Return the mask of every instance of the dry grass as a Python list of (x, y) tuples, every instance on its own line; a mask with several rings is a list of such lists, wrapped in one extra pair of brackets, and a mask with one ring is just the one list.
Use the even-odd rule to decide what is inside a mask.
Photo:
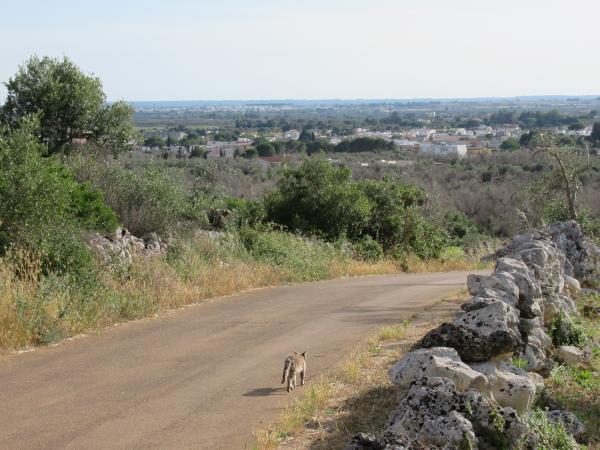
[(411, 273), (418, 272), (444, 272), (455, 271), (478, 270), (489, 269), (493, 268), (493, 263), (482, 263), (475, 259), (461, 258), (456, 258), (436, 260), (421, 260), (413, 258), (408, 258), (405, 264), (406, 271)]
[[(117, 270), (99, 270), (97, 278), (85, 286), (64, 278), (42, 276), (39, 265), (34, 258), (21, 255), (17, 258), (0, 258), (0, 353), (53, 342), (72, 335), (98, 330), (117, 322), (145, 317), (207, 299), (239, 293), (250, 289), (301, 281), (356, 276), (397, 273), (399, 268), (392, 261), (383, 261), (371, 264), (352, 260), (332, 250), (324, 244), (305, 251), (304, 247), (292, 249), (289, 258), (282, 263), (259, 260), (248, 254), (237, 243), (212, 241), (208, 239), (197, 239), (183, 242), (176, 256), (168, 255), (150, 258), (136, 258), (130, 270), (124, 273)], [(288, 240), (293, 245), (307, 245), (297, 237), (279, 235), (273, 239)]]

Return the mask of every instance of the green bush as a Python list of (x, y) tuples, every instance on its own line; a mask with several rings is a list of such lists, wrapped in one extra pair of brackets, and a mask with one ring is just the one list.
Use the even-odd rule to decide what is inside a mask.
[(387, 179), (356, 182), (352, 180), (350, 170), (345, 167), (335, 167), (323, 159), (315, 158), (305, 161), (298, 167), (286, 169), (275, 190), (265, 197), (266, 219), (285, 226), (289, 229), (334, 240), (344, 237), (355, 243), (368, 236), (378, 242), (385, 252), (410, 252), (421, 258), (437, 258), (447, 243), (444, 231), (435, 221), (424, 218), (421, 208), (426, 198), (424, 191), (417, 187), (405, 185)]
[(137, 171), (129, 170), (124, 168), (116, 162), (97, 162), (84, 159), (75, 159), (71, 161), (78, 179), (89, 182), (94, 188), (103, 192), (106, 203), (116, 212), (121, 223), (133, 234), (141, 236), (149, 232), (156, 232), (162, 234), (179, 223), (189, 220), (201, 220), (201, 214), (193, 197), (185, 189), (181, 180), (167, 170), (154, 166), (149, 166)]
[(268, 220), (285, 226), (292, 231), (298, 231), (312, 235), (321, 235), (333, 241), (343, 235), (352, 240), (360, 237), (369, 220), (371, 212), (371, 204), (358, 185), (352, 182), (350, 169), (343, 167), (334, 167), (327, 161), (317, 158), (312, 158), (295, 168), (287, 167), (278, 183), (277, 189), (264, 197)]
[(310, 280), (327, 278), (330, 273), (330, 265), (332, 261), (340, 261), (345, 259), (339, 250), (332, 245), (320, 241), (312, 240), (290, 233), (279, 231), (259, 231), (253, 228), (243, 227), (238, 232), (239, 239), (251, 258), (260, 262), (287, 270), (290, 274), (290, 278), (296, 280)]
[(446, 212), (442, 218), (442, 222), (448, 238), (448, 244), (452, 246), (466, 247), (470, 245), (473, 240), (478, 240), (480, 237), (477, 225), (467, 217), (464, 213), (454, 210)]
[(354, 251), (358, 258), (364, 261), (370, 262), (374, 262), (379, 260), (383, 258), (384, 254), (382, 246), (376, 241), (369, 236), (365, 236), (356, 242), (353, 246)]
[(263, 222), (265, 215), (264, 205), (259, 201), (231, 197), (225, 200), (225, 204), (228, 210), (231, 211), (231, 218), (228, 218), (228, 221), (238, 227), (256, 226)]
[[(85, 272), (91, 260), (88, 250), (82, 242), (80, 234), (83, 228), (94, 229), (108, 229), (116, 224), (114, 215), (102, 202), (102, 198), (89, 189), (89, 186), (78, 185), (69, 171), (60, 165), (52, 158), (44, 158), (40, 155), (45, 153), (45, 148), (37, 142), (35, 121), (25, 120), (17, 130), (0, 130), (0, 226), (0, 255), (5, 253), (11, 248), (21, 249), (40, 258), (44, 273)], [(94, 200), (89, 204), (84, 204), (86, 198)]]

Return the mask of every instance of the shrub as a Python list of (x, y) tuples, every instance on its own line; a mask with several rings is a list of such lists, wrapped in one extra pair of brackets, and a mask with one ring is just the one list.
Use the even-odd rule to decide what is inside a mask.
[(538, 408), (536, 408), (523, 418), (527, 429), (526, 435), (522, 440), (523, 446), (520, 448), (552, 449), (553, 450), (575, 450), (579, 448), (573, 437), (569, 435), (561, 424), (556, 424), (549, 421), (544, 411)]
[(550, 335), (555, 346), (568, 345), (580, 346), (584, 344), (585, 334), (582, 326), (573, 322), (573, 321), (566, 317), (562, 310), (552, 321), (550, 329)]
[(421, 209), (426, 197), (423, 189), (394, 182), (388, 179), (353, 182), (349, 168), (335, 167), (325, 160), (314, 158), (305, 161), (299, 167), (286, 169), (275, 190), (266, 196), (265, 201), (268, 220), (285, 226), (294, 231), (323, 236), (333, 241), (346, 236), (351, 242), (356, 242), (368, 236), (379, 243), (386, 252), (401, 247), (403, 251), (411, 252), (420, 258), (437, 258), (446, 244), (446, 237), (442, 228), (435, 222), (424, 218)]
[[(88, 252), (80, 238), (80, 228), (109, 228), (115, 225), (115, 217), (102, 201), (103, 199), (86, 186), (78, 185), (69, 171), (60, 165), (52, 158), (44, 158), (39, 155), (45, 153), (44, 146), (38, 144), (35, 134), (36, 124), (32, 121), (24, 121), (20, 129), (0, 131), (0, 221), (0, 254), (4, 254), (12, 247), (23, 249), (32, 254), (38, 255), (41, 261), (43, 272), (80, 272), (85, 270), (91, 260)], [(84, 205), (84, 197), (94, 199), (93, 203)]]
[(184, 190), (182, 181), (169, 172), (156, 166), (149, 166), (139, 171), (127, 170), (115, 162), (96, 162), (84, 159), (75, 159), (71, 161), (79, 180), (90, 182), (94, 188), (103, 191), (106, 203), (112, 207), (122, 224), (134, 234), (141, 236), (149, 232), (155, 232), (163, 234), (172, 227), (185, 220), (199, 220), (201, 215), (192, 196)]
[(256, 226), (264, 220), (265, 214), (264, 205), (259, 201), (237, 198), (229, 198), (224, 201), (226, 206), (231, 212), (232, 217), (228, 221), (238, 227)]
[(374, 262), (382, 259), (384, 254), (382, 246), (376, 241), (369, 236), (365, 236), (359, 240), (353, 246), (354, 251), (358, 258), (364, 261), (370, 262)]
[(351, 181), (351, 173), (349, 168), (332, 166), (329, 162), (318, 158), (306, 160), (297, 168), (287, 167), (277, 185), (277, 189), (264, 197), (268, 220), (281, 224), (294, 231), (299, 231), (313, 235), (321, 235), (334, 240), (344, 235), (353, 240), (360, 236), (370, 217), (371, 207), (368, 199), (357, 185)]

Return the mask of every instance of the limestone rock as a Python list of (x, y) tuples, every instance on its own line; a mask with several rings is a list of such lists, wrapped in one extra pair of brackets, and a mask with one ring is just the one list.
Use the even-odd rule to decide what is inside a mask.
[(574, 437), (576, 441), (581, 442), (585, 432), (585, 427), (581, 421), (574, 414), (569, 411), (563, 410), (553, 410), (551, 411), (547, 411), (546, 414), (550, 422), (556, 424), (562, 424), (566, 431)]
[(479, 295), (484, 291), (482, 290), (488, 288), (503, 292), (517, 301), (519, 293), (518, 288), (513, 279), (511, 280), (512, 276), (508, 274), (504, 277), (477, 275), (471, 275), (467, 276), (467, 286), (470, 294), (474, 296)]
[(574, 298), (578, 298), (581, 293), (581, 288), (580, 284), (578, 280), (568, 275), (563, 275), (565, 289), (570, 296)]
[(516, 334), (515, 339), (521, 339), (518, 337), (519, 317), (519, 312), (514, 308), (502, 302), (497, 302), (489, 305), (484, 308), (462, 314), (454, 320), (454, 325), (462, 325), (478, 332), (486, 336), (496, 332), (500, 332), (510, 334)]
[(580, 364), (584, 359), (583, 351), (578, 348), (574, 346), (559, 346), (556, 353), (559, 360), (564, 363), (571, 366), (576, 366)]
[(566, 259), (565, 255), (550, 242), (543, 240), (536, 240), (520, 247), (518, 254), (522, 260), (534, 273), (536, 279), (539, 284), (544, 295), (561, 292), (564, 286), (565, 263)]
[(534, 274), (523, 261), (508, 257), (498, 259), (494, 273), (498, 278), (506, 274), (511, 274), (511, 280), (517, 285), (519, 292), (518, 296), (519, 300), (518, 308), (521, 313), (521, 317), (532, 318), (542, 315), (542, 292), (540, 284), (536, 280)]
[(565, 255), (569, 262), (570, 270), (566, 271), (567, 275), (573, 276), (580, 281), (583, 287), (587, 287), (593, 285), (597, 280), (600, 273), (600, 248), (591, 241), (583, 236), (580, 226), (577, 222), (572, 221), (553, 223), (547, 227), (547, 231), (556, 247), (560, 249)]
[(471, 364), (471, 368), (485, 375), (488, 381), (488, 385), (485, 392), (492, 396), (501, 406), (509, 406), (514, 409), (519, 413), (525, 412), (530, 409), (536, 396), (537, 388), (536, 383), (529, 378), (526, 371), (504, 362), (493, 363), (491, 362)]
[[(401, 395), (399, 407), (393, 412), (385, 432), (393, 435), (405, 437), (425, 446), (424, 448), (456, 448), (468, 444), (482, 448), (493, 448), (501, 441), (508, 447), (514, 445), (522, 434), (524, 429), (515, 411), (511, 408), (502, 408), (493, 401), (473, 389), (463, 392), (459, 392), (453, 382), (445, 378), (434, 377), (421, 379), (412, 384), (410, 388)], [(505, 424), (501, 427), (498, 426), (498, 417)]]
[(417, 349), (405, 355), (389, 369), (390, 380), (395, 384), (403, 388), (407, 388), (414, 382), (424, 377), (443, 377), (452, 380), (459, 391), (463, 391), (473, 387), (481, 389), (487, 385), (487, 381), (481, 373), (473, 370), (468, 366), (462, 362), (456, 350), (451, 348), (443, 347), (436, 347), (429, 349)]
[(499, 331), (486, 335), (465, 326), (448, 323), (444, 323), (437, 328), (428, 332), (413, 348), (450, 347), (455, 348), (461, 359), (466, 362), (476, 362), (489, 360), (495, 356), (512, 352), (521, 346), (522, 342), (520, 336), (515, 332), (509, 332)]

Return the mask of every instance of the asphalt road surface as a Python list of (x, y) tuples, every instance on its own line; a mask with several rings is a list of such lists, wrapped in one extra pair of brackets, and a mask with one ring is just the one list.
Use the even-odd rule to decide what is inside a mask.
[[(284, 358), (291, 351), (308, 351), (307, 381), (338, 364), (345, 351), (382, 325), (396, 322), (436, 302), (444, 295), (465, 285), (467, 272), (381, 276), (328, 281), (257, 290), (188, 307), (163, 317), (137, 321), (110, 328), (99, 335), (92, 335), (54, 346), (0, 358), (0, 449), (90, 449), (94, 448), (115, 449), (153, 448), (176, 449), (235, 449), (252, 448), (252, 430), (264, 423), (275, 420), (289, 398), (280, 382)], [(292, 395), (297, 395), (304, 388), (299, 386)]]

